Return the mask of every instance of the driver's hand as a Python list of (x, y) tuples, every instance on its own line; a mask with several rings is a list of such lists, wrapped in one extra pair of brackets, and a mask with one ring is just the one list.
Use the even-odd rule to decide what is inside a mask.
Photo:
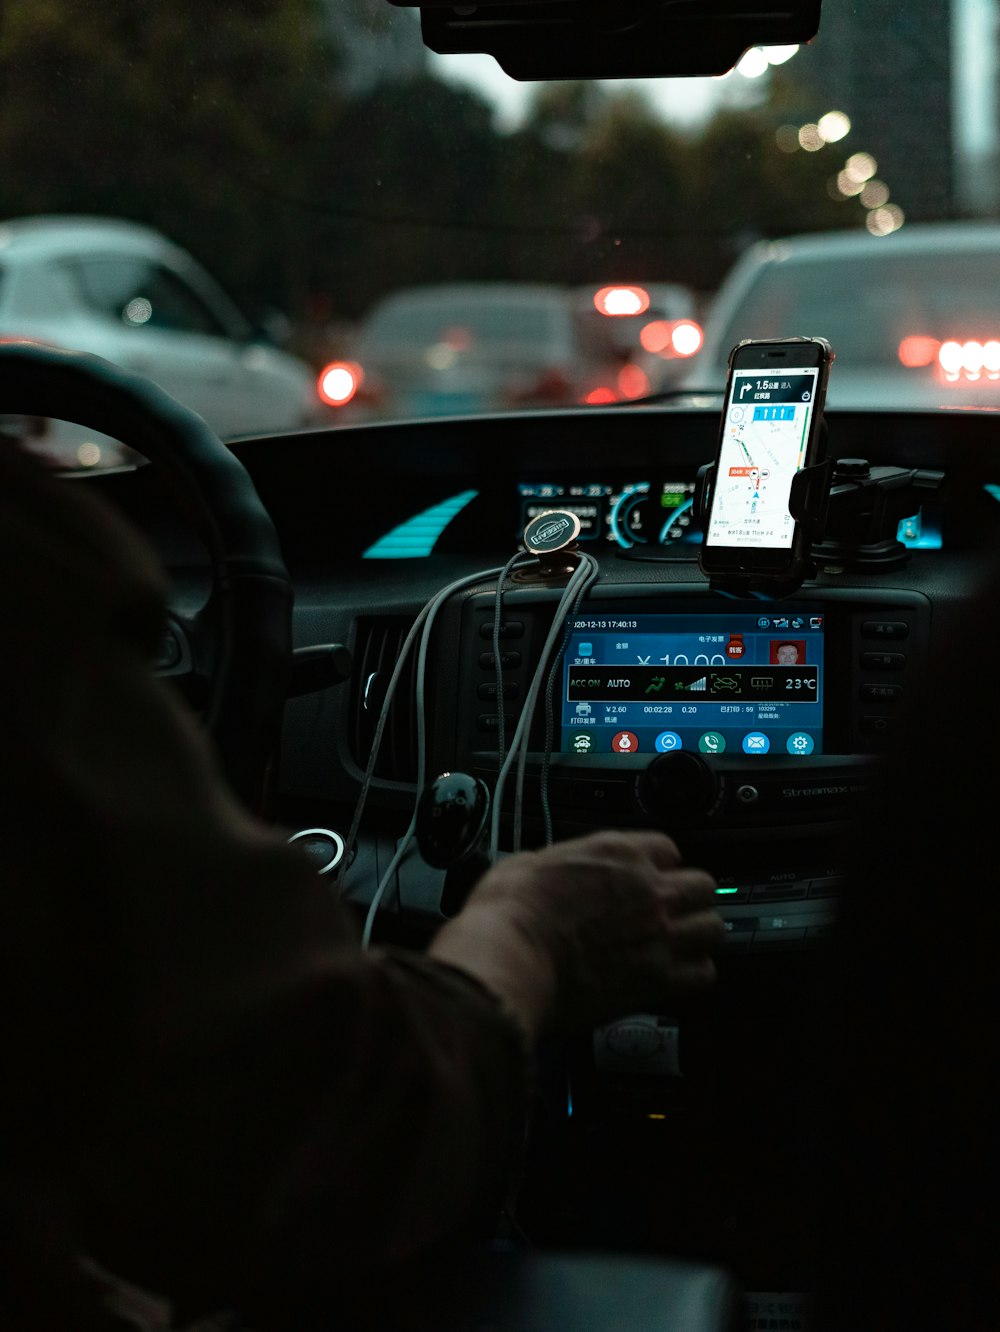
[(605, 831), (503, 860), (481, 879), (462, 913), (440, 932), (430, 952), (477, 975), (518, 1012), (530, 1031), (588, 1026), (631, 1011), (658, 1010), (678, 993), (707, 986), (716, 974), (711, 955), (723, 938), (723, 923), (714, 908), (714, 881), (705, 871), (683, 868), (675, 843), (662, 834), (646, 831)]

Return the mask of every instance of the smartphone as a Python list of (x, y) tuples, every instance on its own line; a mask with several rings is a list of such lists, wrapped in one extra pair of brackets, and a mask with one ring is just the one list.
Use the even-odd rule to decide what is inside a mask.
[(835, 354), (823, 338), (790, 338), (765, 341), (742, 340), (731, 353), (709, 517), (698, 562), (708, 576), (731, 574), (781, 578), (799, 571), (807, 554), (808, 537), (789, 512), (789, 497), (794, 474), (819, 460), (822, 416), (829, 373)]

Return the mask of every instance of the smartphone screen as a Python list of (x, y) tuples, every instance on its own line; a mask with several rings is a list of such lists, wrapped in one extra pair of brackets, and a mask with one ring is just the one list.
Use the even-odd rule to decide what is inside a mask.
[(818, 366), (792, 364), (775, 370), (733, 368), (723, 424), (706, 545), (741, 550), (791, 550), (796, 524), (788, 509), (792, 478), (807, 462), (820, 370)]

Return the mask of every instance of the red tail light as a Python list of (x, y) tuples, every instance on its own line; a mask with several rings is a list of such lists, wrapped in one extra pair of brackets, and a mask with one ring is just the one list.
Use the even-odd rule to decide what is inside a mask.
[(700, 350), (704, 339), (701, 327), (695, 320), (684, 319), (672, 322), (661, 320), (655, 320), (645, 324), (640, 333), (640, 343), (647, 352), (660, 355), (665, 359), (684, 358), (692, 356)]
[(627, 399), (633, 400), (647, 396), (651, 388), (649, 378), (640, 366), (633, 364), (626, 364), (620, 370), (618, 376), (618, 387), (622, 396)]
[(698, 323), (692, 320), (682, 320), (675, 323), (671, 332), (671, 346), (674, 354), (680, 357), (689, 357), (694, 355), (700, 350), (704, 340), (702, 328)]
[(618, 396), (613, 388), (606, 386), (601, 386), (593, 389), (584, 395), (582, 402), (589, 405), (604, 405), (617, 402)]
[(615, 317), (640, 315), (649, 308), (650, 300), (649, 294), (644, 288), (637, 286), (608, 286), (597, 291), (593, 299), (597, 311), (604, 315)]
[(323, 368), (318, 376), (317, 387), (320, 398), (329, 405), (336, 407), (344, 406), (354, 398), (363, 380), (363, 372), (361, 366), (353, 362), (332, 362)]
[(1000, 341), (992, 339), (984, 343), (972, 339), (963, 343), (951, 339), (941, 344), (937, 354), (937, 359), (946, 380), (950, 382), (961, 380), (973, 382), (985, 379), (993, 381), (1000, 380)]
[(941, 344), (937, 339), (928, 336), (912, 335), (903, 338), (899, 345), (898, 356), (901, 363), (908, 368), (916, 368), (931, 365), (937, 360)]

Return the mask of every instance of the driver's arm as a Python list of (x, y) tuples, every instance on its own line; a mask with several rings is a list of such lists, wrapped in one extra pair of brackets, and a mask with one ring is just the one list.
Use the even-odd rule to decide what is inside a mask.
[[(497, 1203), (524, 1096), (524, 1033), (492, 995), (472, 978), (438, 961), (362, 954), (350, 919), (298, 853), (245, 813), (228, 794), (198, 724), (147, 667), (162, 621), (163, 577), (143, 541), (75, 483), (54, 478), (0, 443), (0, 593), (4, 630), (0, 677), (5, 714), (0, 760), (0, 879), (2, 887), (0, 994), (10, 1025), (0, 1123), (0, 1211), (15, 1228), (21, 1277), (35, 1324), (58, 1291), (75, 1251), (85, 1251), (106, 1267), (200, 1309), (242, 1294), (252, 1303), (288, 1286), (324, 1285), (403, 1261), (476, 1222)], [(29, 1215), (15, 1198), (45, 1199), (45, 1216)]]
[[(179, 1297), (193, 1310), (236, 1299), (277, 1328), (294, 1299), (369, 1300), (391, 1272), (489, 1226), (521, 1125), (526, 1050), (538, 1034), (657, 1002), (672, 985), (703, 985), (713, 975), (708, 951), (722, 933), (707, 875), (680, 868), (676, 846), (659, 834), (601, 834), (506, 861), (482, 880), (464, 911), (441, 931), (426, 957), (362, 953), (349, 917), (296, 849), (245, 813), (225, 788), (200, 726), (147, 665), (161, 625), (162, 585), (156, 561), (136, 534), (77, 486), (49, 477), (20, 456), (0, 451), (0, 599), (9, 650), (0, 655), (0, 683), (9, 709), (0, 756), (3, 1002), (18, 1018), (7, 1054), (9, 1095), (0, 1109), (0, 1164), (5, 1178), (45, 1179), (53, 1200), (43, 1251), (20, 1263), (22, 1275), (52, 1260), (51, 1231), (59, 1231), (66, 1260), (79, 1251), (130, 1278)], [(22, 1250), (33, 1221), (1, 1198), (22, 1230)], [(48, 1295), (58, 1284), (38, 1270)]]

